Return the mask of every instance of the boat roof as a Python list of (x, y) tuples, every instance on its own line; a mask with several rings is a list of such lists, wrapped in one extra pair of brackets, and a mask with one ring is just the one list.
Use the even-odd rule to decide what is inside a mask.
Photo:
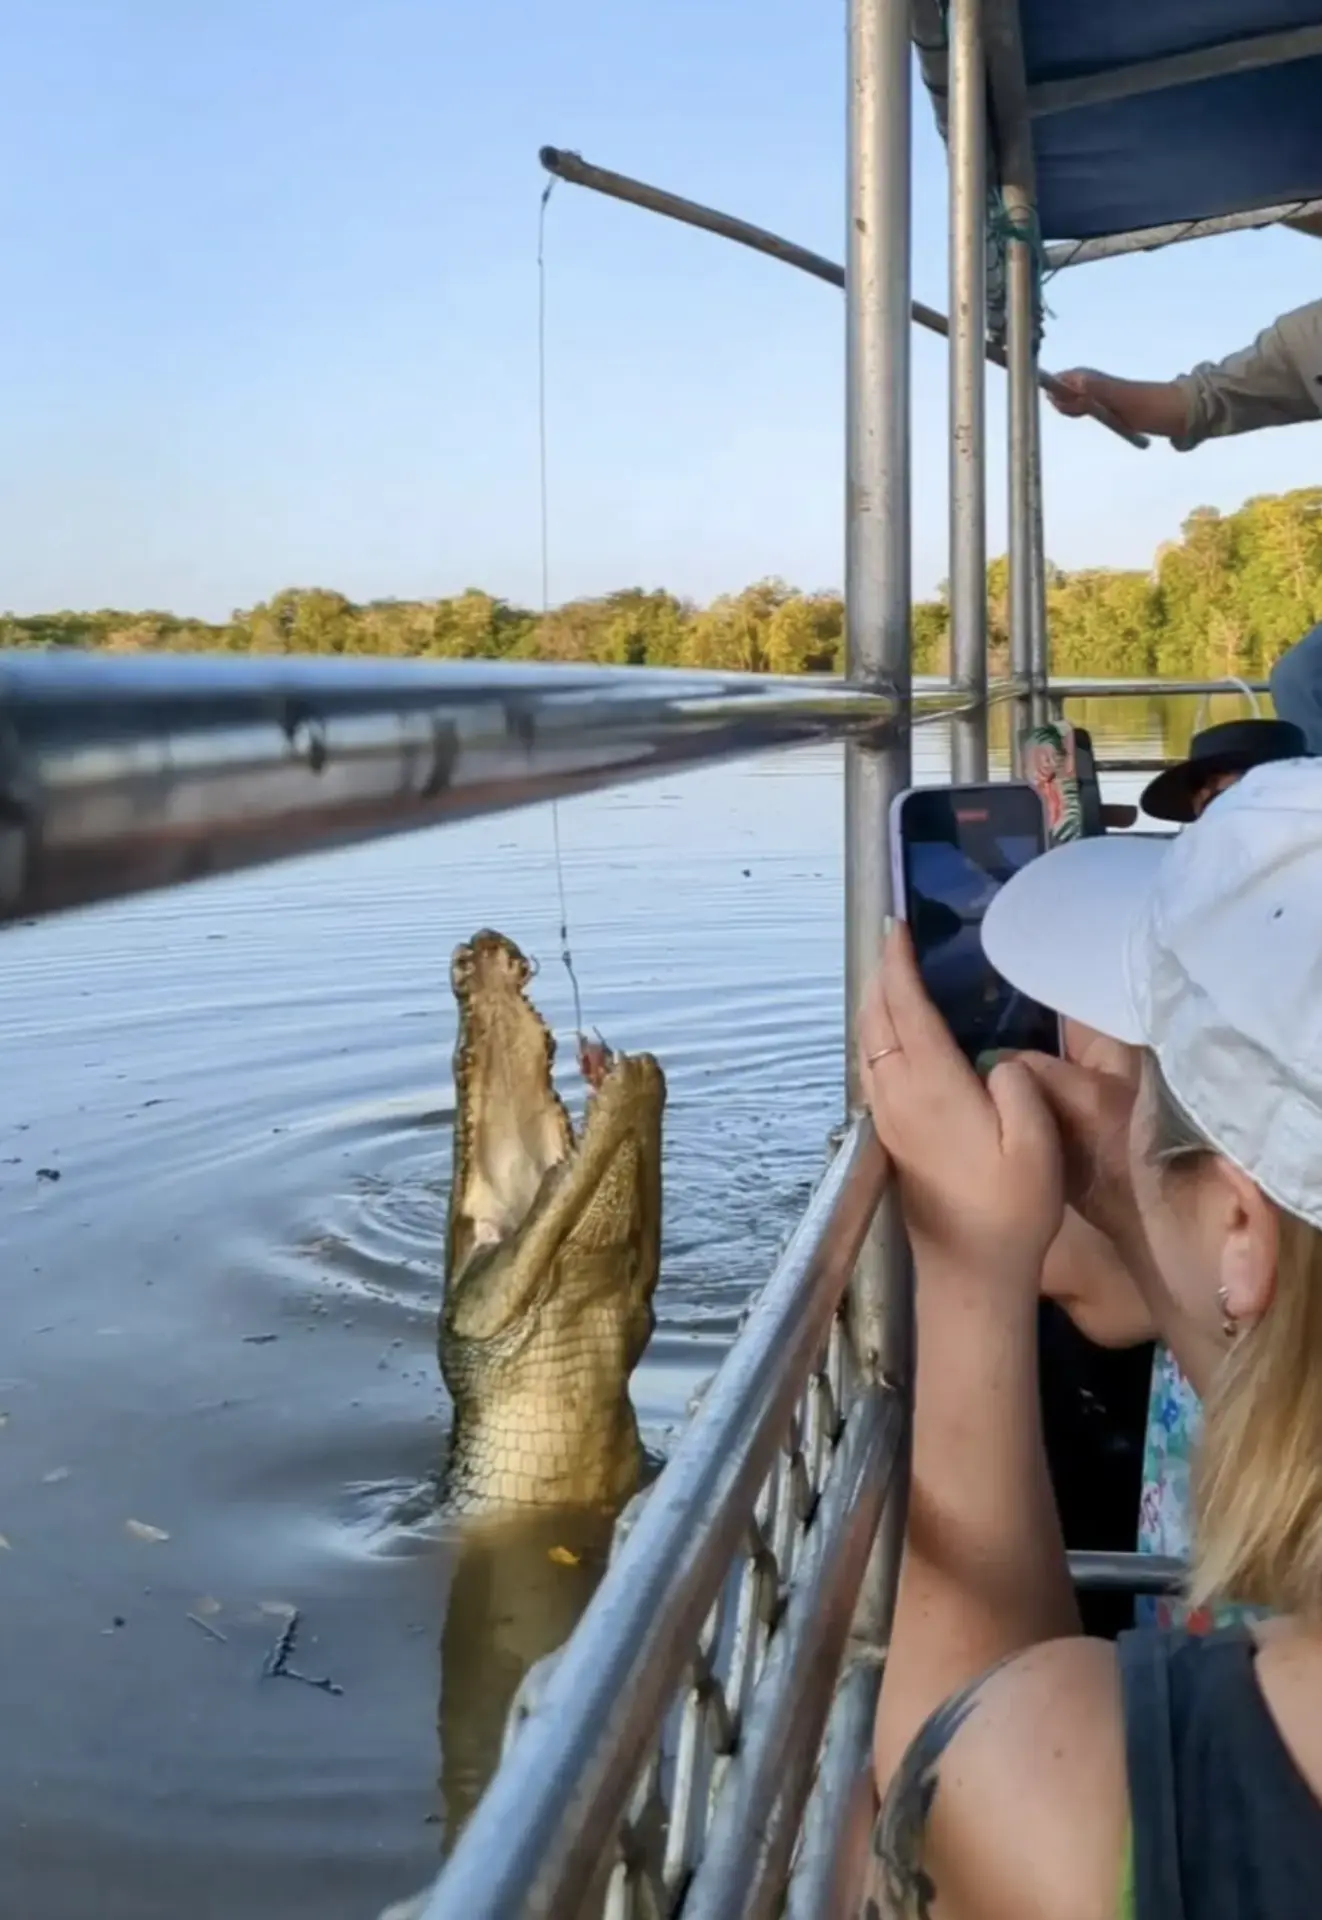
[[(984, 0), (995, 171), (1006, 179), (1006, 159), (1017, 147), (1031, 158), (1040, 228), (1045, 239), (1080, 240), (1322, 199), (1322, 0), (1094, 0), (1092, 5), (1062, 5), (1060, 0)], [(946, 37), (942, 0), (913, 0), (914, 37), (942, 131), (945, 123)]]

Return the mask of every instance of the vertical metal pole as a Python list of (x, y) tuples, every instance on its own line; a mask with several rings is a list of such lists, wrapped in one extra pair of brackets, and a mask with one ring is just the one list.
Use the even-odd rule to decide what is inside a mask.
[(981, 0), (952, 0), (949, 9), (949, 118), (948, 122), (950, 323), (950, 573), (952, 683), (975, 698), (974, 711), (953, 721), (952, 756), (955, 780), (979, 781), (987, 778), (986, 643), (985, 401), (987, 149), (987, 82)]
[[(846, 672), (860, 685), (894, 684), (901, 702), (901, 725), (894, 743), (877, 749), (852, 744), (846, 749), (845, 808), (847, 1091), (851, 1112), (864, 1103), (854, 1044), (854, 1020), (879, 952), (884, 920), (892, 907), (888, 833), (889, 804), (910, 782), (911, 643), (910, 422), (911, 143), (911, 59), (908, 0), (849, 0), (849, 143), (847, 313)], [(861, 1252), (851, 1292), (851, 1323), (856, 1351), (865, 1366), (907, 1383), (911, 1345), (912, 1282), (905, 1239), (894, 1198), (886, 1197)], [(903, 1537), (907, 1475), (899, 1473), (860, 1597), (854, 1629), (861, 1640), (880, 1647), (889, 1633)]]
[(863, 1105), (863, 1091), (854, 1056), (852, 1022), (877, 959), (884, 917), (892, 910), (887, 818), (892, 797), (909, 784), (911, 534), (910, 525), (910, 259), (911, 91), (907, 0), (849, 0), (849, 145), (847, 301), (846, 675), (855, 685), (896, 687), (902, 721), (895, 743), (878, 749), (850, 744), (846, 750), (846, 993), (850, 1023), (848, 1092), (851, 1110)]
[(1031, 649), (1030, 660), (1033, 689), (1032, 707), (1034, 722), (1041, 725), (1050, 717), (1048, 692), (1050, 665), (1046, 594), (1047, 570), (1044, 530), (1040, 391), (1033, 385), (1029, 416), (1031, 428), (1029, 454), (1029, 476), (1031, 500), (1030, 552), (1031, 598)]
[[(1034, 330), (1034, 261), (1030, 239), (1032, 207), (1025, 195), (1007, 184), (1004, 193), (1008, 224), (1016, 235), (1008, 240), (1007, 289), (1009, 587), (1010, 667), (1013, 675), (1031, 686), (1033, 655), (1035, 574), (1034, 560), (1035, 510), (1034, 459), (1037, 396)], [(1033, 719), (1031, 691), (1016, 698), (1012, 711), (1012, 766), (1019, 771), (1019, 737)]]

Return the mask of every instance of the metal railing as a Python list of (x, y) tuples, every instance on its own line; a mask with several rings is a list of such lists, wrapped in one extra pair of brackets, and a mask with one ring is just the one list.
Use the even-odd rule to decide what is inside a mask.
[[(1036, 681), (1027, 648), (1022, 671), (985, 689), (920, 677), (903, 697), (896, 668), (868, 667), (863, 684), (834, 678), (480, 662), (417, 663), (198, 655), (122, 659), (69, 650), (0, 653), (0, 924), (290, 857), (574, 794), (765, 750), (824, 741), (864, 742), (872, 752), (903, 745), (911, 727), (953, 720), (982, 733), (988, 706), (1027, 699)], [(1050, 699), (1266, 692), (1265, 681), (1069, 678), (1045, 685)]]
[[(200, 655), (119, 659), (71, 651), (0, 653), (0, 922), (130, 894), (276, 859), (571, 794), (758, 750), (826, 740), (894, 738), (911, 724), (961, 711), (971, 697), (938, 682), (923, 685), (909, 706), (891, 679), (851, 685), (837, 679), (483, 662), (414, 663)], [(1015, 693), (1008, 681), (992, 689), (993, 700)]]

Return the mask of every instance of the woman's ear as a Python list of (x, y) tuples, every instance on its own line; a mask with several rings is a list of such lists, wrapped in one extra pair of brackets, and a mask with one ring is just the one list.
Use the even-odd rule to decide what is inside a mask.
[(1210, 1167), (1213, 1195), (1207, 1197), (1216, 1210), (1213, 1225), (1220, 1242), (1216, 1265), (1219, 1281), (1219, 1296), (1227, 1317), (1239, 1327), (1251, 1326), (1264, 1316), (1274, 1297), (1279, 1249), (1279, 1226), (1275, 1208), (1246, 1173), (1223, 1158), (1216, 1157)]

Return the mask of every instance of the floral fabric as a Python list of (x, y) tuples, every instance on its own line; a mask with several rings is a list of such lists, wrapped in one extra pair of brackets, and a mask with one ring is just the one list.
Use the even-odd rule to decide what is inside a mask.
[[(1201, 1402), (1168, 1348), (1159, 1344), (1155, 1353), (1144, 1456), (1137, 1550), (1162, 1555), (1188, 1557), (1192, 1544), (1191, 1462), (1201, 1427)], [(1263, 1617), (1258, 1610), (1231, 1605), (1191, 1608), (1178, 1597), (1142, 1596), (1135, 1605), (1139, 1623), (1203, 1632)]]

